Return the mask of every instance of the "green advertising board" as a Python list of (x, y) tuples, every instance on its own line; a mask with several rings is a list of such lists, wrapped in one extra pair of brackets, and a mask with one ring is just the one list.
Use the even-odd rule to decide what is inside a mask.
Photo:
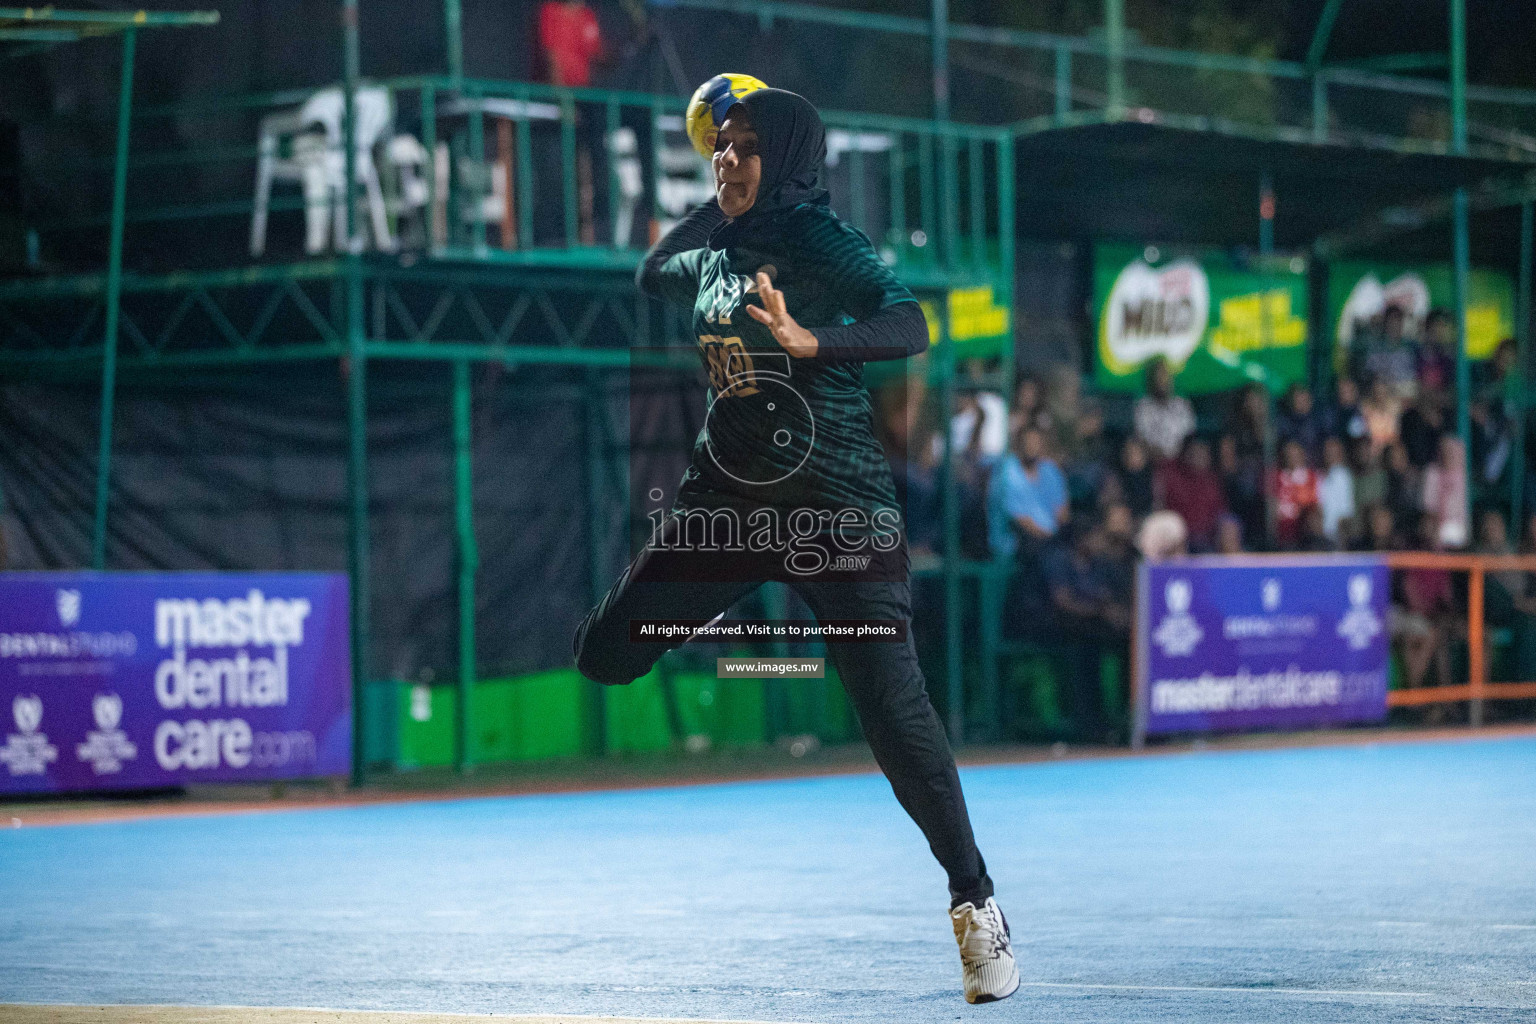
[(1096, 384), (1103, 390), (1140, 392), (1147, 363), (1165, 357), (1173, 370), (1176, 390), (1186, 395), (1228, 390), (1256, 381), (1277, 393), (1292, 383), (1306, 381), (1308, 287), (1305, 260), (1289, 256), (1238, 264), (1222, 253), (1164, 254), (1157, 247), (1103, 242), (1095, 245), (1093, 294), (1096, 313)]
[[(1388, 307), (1400, 309), (1404, 315), (1404, 336), (1414, 340), (1422, 336), (1426, 316), (1433, 309), (1451, 310), (1453, 302), (1453, 273), (1450, 264), (1403, 264), (1350, 261), (1329, 265), (1329, 322), (1337, 367), (1345, 364), (1350, 346), (1363, 332), (1371, 330)], [(1514, 334), (1514, 285), (1509, 275), (1495, 270), (1473, 269), (1468, 277), (1466, 350), (1471, 359), (1485, 359), (1491, 356), (1501, 340)]]

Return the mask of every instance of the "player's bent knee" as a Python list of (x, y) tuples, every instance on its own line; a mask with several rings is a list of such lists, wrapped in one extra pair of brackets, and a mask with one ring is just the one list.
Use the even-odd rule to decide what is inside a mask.
[(588, 644), (584, 632), (578, 632), (575, 644), (575, 659), (578, 670), (584, 677), (604, 685), (627, 685), (643, 674), (632, 671), (622, 658), (613, 657), (611, 653), (602, 650), (603, 644)]

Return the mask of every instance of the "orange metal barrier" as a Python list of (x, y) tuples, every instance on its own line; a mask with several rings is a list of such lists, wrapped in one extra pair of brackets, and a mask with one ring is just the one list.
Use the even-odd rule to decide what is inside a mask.
[(1486, 574), (1490, 571), (1515, 570), (1536, 573), (1536, 556), (1502, 556), (1421, 552), (1392, 552), (1385, 556), (1390, 569), (1434, 569), (1468, 573), (1468, 684), (1390, 690), (1387, 695), (1389, 706), (1414, 706), (1439, 703), (1470, 701), (1472, 724), (1480, 724), (1483, 701), (1493, 699), (1536, 698), (1536, 682), (1488, 682), (1487, 675), (1484, 615)]

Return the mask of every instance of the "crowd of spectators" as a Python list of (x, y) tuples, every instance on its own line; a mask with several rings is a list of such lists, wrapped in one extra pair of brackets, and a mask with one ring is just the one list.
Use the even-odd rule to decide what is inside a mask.
[[(1111, 420), (1109, 401), (1082, 394), (1080, 375), (1066, 368), (1019, 379), (1009, 402), (987, 387), (961, 387), (949, 429), (960, 499), (960, 543), (967, 558), (1011, 561), (1015, 572), (1003, 628), (1021, 637), (1046, 637), (1068, 649), (1074, 717), (1093, 735), (1108, 726), (1095, 704), (1099, 653), (1126, 651), (1135, 561), (1187, 553), (1473, 550), (1495, 553), (1536, 552), (1536, 516), (1512, 540), (1505, 526), (1514, 442), (1515, 346), (1508, 340), (1474, 370), (1471, 459), (1456, 432), (1454, 336), (1444, 315), (1431, 313), (1418, 340), (1403, 337), (1401, 315), (1389, 310), (1319, 394), (1295, 384), (1273, 399), (1260, 383), (1202, 401), (1201, 412), (1175, 390), (1170, 366), (1158, 360), (1146, 366), (1144, 393)], [(1445, 641), (1465, 618), (1457, 614), (1449, 572), (1413, 569), (1396, 575), (1392, 626), (1408, 685), (1421, 685), (1432, 674), (1449, 683)], [(933, 429), (894, 461), (908, 507), (909, 534), (914, 551), (939, 550), (941, 438)], [(1489, 622), (1514, 627), (1521, 669), (1535, 674), (1536, 631), (1525, 628), (1536, 602), (1521, 573), (1489, 581)]]

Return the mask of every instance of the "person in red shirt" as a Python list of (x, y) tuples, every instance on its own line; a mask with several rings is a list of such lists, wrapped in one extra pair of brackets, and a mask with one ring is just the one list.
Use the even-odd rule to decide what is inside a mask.
[(1164, 464), (1159, 468), (1157, 479), (1163, 508), (1179, 514), (1185, 522), (1190, 550), (1206, 553), (1214, 548), (1218, 520), (1227, 510), (1221, 478), (1213, 469), (1210, 444), (1202, 438), (1194, 435), (1185, 441), (1178, 459)]
[(583, 0), (547, 0), (540, 6), (538, 32), (539, 42), (547, 67), (550, 82), (555, 86), (584, 87), (591, 85), (591, 64), (602, 49), (603, 42), (597, 20), (593, 12)]
[(1307, 510), (1318, 503), (1316, 472), (1308, 465), (1305, 448), (1297, 440), (1288, 440), (1282, 448), (1282, 467), (1276, 470), (1272, 485), (1275, 499), (1275, 529), (1277, 542), (1281, 548), (1293, 547), (1298, 539), (1302, 520)]

